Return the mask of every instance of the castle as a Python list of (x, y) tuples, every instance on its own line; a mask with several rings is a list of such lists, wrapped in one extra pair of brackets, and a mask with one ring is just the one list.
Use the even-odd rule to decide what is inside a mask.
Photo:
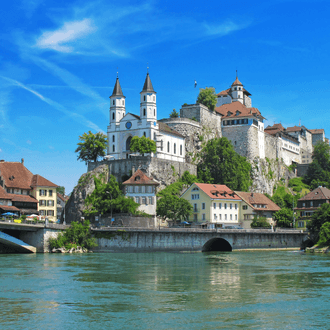
[[(312, 159), (313, 145), (320, 140), (325, 141), (324, 129), (310, 130), (303, 126), (297, 126), (285, 128), (280, 124), (264, 127), (264, 118), (257, 108), (252, 107), (251, 95), (244, 87), (237, 77), (229, 88), (217, 94), (217, 103), (214, 112), (202, 104), (184, 104), (180, 110), (180, 117), (157, 120), (157, 109), (156, 94), (148, 72), (140, 96), (140, 115), (126, 112), (125, 99), (118, 76), (110, 100), (110, 121), (107, 129), (108, 145), (107, 155), (103, 161), (96, 164), (90, 163), (87, 170), (91, 170), (101, 163), (108, 163), (111, 172), (121, 182), (123, 175), (129, 175), (131, 170), (141, 168), (149, 175), (160, 181), (164, 185), (169, 183), (175, 174), (182, 175), (185, 170), (196, 175), (196, 156), (206, 141), (218, 137), (227, 137), (231, 142), (236, 152), (252, 161), (256, 159), (282, 160), (285, 165), (310, 163)], [(144, 136), (156, 142), (157, 151), (143, 157), (131, 153), (129, 149), (130, 143), (133, 136)]]

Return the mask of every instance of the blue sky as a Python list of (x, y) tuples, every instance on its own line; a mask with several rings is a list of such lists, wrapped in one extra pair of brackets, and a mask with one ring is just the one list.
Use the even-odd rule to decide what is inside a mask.
[[(183, 103), (195, 103), (199, 89), (212, 85), (219, 92), (228, 88), (235, 79), (236, 69), (240, 80), (252, 95), (252, 105), (258, 108), (267, 120), (265, 125), (281, 122), (284, 127), (301, 124), (311, 129), (325, 128), (326, 136), (330, 138), (329, 115), (329, 54), (330, 48), (329, 23), (330, 1), (279, 0), (267, 1), (125, 1), (67, 1), (15, 0), (2, 3), (2, 14), (0, 34), (0, 158), (9, 161), (19, 161), (24, 158), (26, 167), (35, 174), (39, 174), (59, 185), (65, 186), (67, 194), (73, 189), (82, 173), (86, 172), (86, 164), (78, 161), (75, 152), (79, 136), (90, 130), (106, 132), (109, 121), (109, 97), (112, 92), (118, 69), (120, 81), (126, 100), (126, 111), (139, 114), (139, 94), (142, 89), (148, 65), (152, 82), (157, 94), (158, 119), (167, 117), (174, 107), (178, 111)], [(194, 79), (198, 84), (198, 88), (194, 88)]]

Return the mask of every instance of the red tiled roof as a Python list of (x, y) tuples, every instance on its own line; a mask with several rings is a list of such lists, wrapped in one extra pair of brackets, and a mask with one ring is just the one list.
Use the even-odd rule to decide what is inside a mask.
[(198, 183), (194, 183), (195, 185), (211, 198), (214, 199), (238, 200), (242, 200), (241, 199), (235, 192), (230, 189), (225, 185), (221, 185), (217, 184), (218, 185), (212, 184)]
[(20, 209), (18, 209), (18, 208), (14, 206), (0, 205), (0, 210), (7, 211), (20, 211)]
[(323, 134), (324, 133), (324, 129), (310, 129), (309, 131), (313, 134)]
[(180, 133), (173, 129), (169, 126), (166, 124), (162, 122), (158, 121), (159, 129), (161, 131), (166, 132), (164, 133), (168, 133), (184, 138), (184, 136), (180, 134)]
[[(217, 96), (224, 96), (231, 95), (231, 88), (229, 88), (225, 90), (220, 92), (220, 93), (217, 94)], [(249, 95), (247, 96), (251, 95), (247, 90), (243, 88), (243, 90), (242, 88), (243, 94)]]
[[(257, 116), (258, 117), (262, 117), (261, 113), (260, 112), (257, 108), (248, 108), (240, 102), (236, 101), (231, 103), (222, 105), (222, 106), (215, 108), (215, 111), (219, 113), (225, 118), (247, 117), (253, 117)], [(239, 112), (237, 115), (237, 111)]]
[(129, 179), (122, 183), (124, 185), (128, 184), (137, 185), (159, 185), (159, 183), (158, 183), (151, 178), (147, 176), (146, 175), (146, 174), (139, 169), (129, 178)]
[(5, 199), (9, 200), (11, 199), (9, 194), (5, 191), (1, 185), (0, 187), (0, 199)]
[(239, 86), (237, 85), (242, 86), (244, 85), (238, 80), (238, 78), (237, 76), (234, 82), (233, 82), (231, 86)]
[(303, 197), (298, 200), (300, 201), (319, 200), (330, 200), (330, 190), (324, 187), (318, 187), (311, 192), (307, 194)]
[(38, 175), (33, 175), (33, 177), (31, 181), (31, 187), (35, 187), (39, 186), (44, 187), (57, 187), (57, 185), (46, 179), (40, 175), (36, 174)]
[(291, 127), (287, 127), (286, 131), (288, 132), (292, 132), (301, 131), (302, 127), (300, 126), (295, 126)]
[[(281, 208), (263, 194), (261, 193), (241, 192), (236, 191), (237, 195), (239, 196), (254, 209), (256, 210), (267, 211), (279, 211), (280, 209)], [(266, 205), (265, 209), (264, 207), (260, 208), (252, 206), (255, 204), (262, 205)]]
[(64, 202), (70, 199), (69, 198), (68, 196), (65, 196), (59, 193), (57, 193), (57, 197), (63, 201)]
[(9, 188), (17, 188), (31, 190), (31, 182), (33, 175), (22, 163), (18, 162), (0, 162), (0, 174), (3, 178), (5, 183), (5, 186)]
[(29, 195), (13, 194), (9, 194), (10, 197), (13, 202), (23, 202), (38, 203), (38, 200), (35, 198)]

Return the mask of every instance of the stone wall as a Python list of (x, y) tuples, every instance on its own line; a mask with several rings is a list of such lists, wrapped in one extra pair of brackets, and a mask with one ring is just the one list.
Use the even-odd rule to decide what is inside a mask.
[(133, 216), (129, 214), (113, 214), (113, 219), (114, 219), (113, 223), (111, 220), (111, 216), (107, 215), (101, 216), (97, 222), (94, 221), (93, 224), (96, 225), (115, 228), (117, 226), (123, 227), (140, 228), (156, 228), (158, 224), (157, 220), (155, 216), (151, 217), (135, 216)]
[(265, 157), (269, 159), (274, 159), (279, 158), (278, 153), (278, 147), (279, 149), (278, 142), (279, 144), (278, 138), (275, 137), (267, 133), (264, 134), (265, 138)]

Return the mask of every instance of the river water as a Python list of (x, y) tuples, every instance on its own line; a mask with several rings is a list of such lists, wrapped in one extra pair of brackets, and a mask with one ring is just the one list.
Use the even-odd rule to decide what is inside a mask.
[(296, 252), (272, 252), (193, 253), (119, 253), (70, 255), (64, 254), (0, 255), (1, 266), (0, 317), (0, 329), (329, 329), (330, 283), (330, 255), (307, 255)]

